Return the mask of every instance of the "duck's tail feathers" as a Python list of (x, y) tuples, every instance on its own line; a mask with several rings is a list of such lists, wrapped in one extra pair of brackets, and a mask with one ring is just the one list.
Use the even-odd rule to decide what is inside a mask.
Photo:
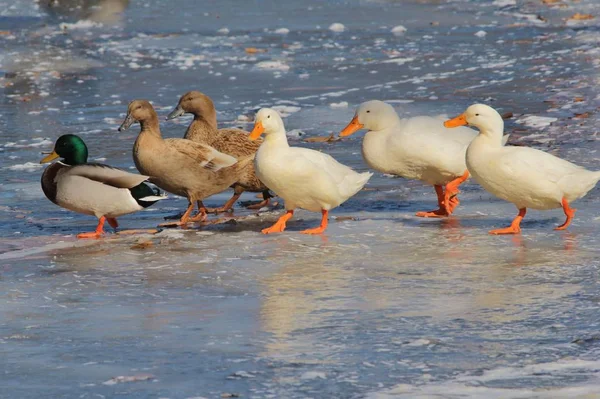
[(502, 145), (506, 145), (507, 142), (510, 136), (510, 134), (507, 134), (502, 137)]
[(168, 197), (166, 195), (162, 194), (158, 188), (152, 187), (144, 183), (142, 183), (130, 189), (129, 190), (132, 196), (139, 205), (144, 208), (148, 207), (160, 200), (166, 199)]
[(374, 174), (370, 172), (358, 173), (354, 172), (351, 174), (349, 174), (345, 177), (340, 186), (342, 194), (345, 198), (350, 198), (362, 189), (373, 175)]

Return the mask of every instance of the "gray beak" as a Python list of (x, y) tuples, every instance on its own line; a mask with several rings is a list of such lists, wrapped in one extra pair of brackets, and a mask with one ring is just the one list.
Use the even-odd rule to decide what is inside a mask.
[(118, 131), (120, 131), (127, 130), (132, 124), (136, 122), (136, 120), (130, 115), (132, 114), (127, 114), (126, 118), (125, 119), (118, 129)]
[(180, 106), (182, 105), (178, 105), (172, 112), (167, 115), (166, 120), (171, 120), (181, 116), (185, 114), (186, 113), (184, 109)]

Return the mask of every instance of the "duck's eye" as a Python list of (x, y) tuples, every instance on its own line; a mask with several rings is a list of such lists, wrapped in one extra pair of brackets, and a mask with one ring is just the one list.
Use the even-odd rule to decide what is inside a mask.
[(370, 110), (367, 110), (366, 113), (370, 113)]
[(135, 109), (141, 109), (143, 107), (139, 106)]
[(475, 116), (479, 116), (481, 114), (476, 113), (478, 114), (475, 114)]
[(268, 115), (267, 118), (270, 118), (270, 115)]

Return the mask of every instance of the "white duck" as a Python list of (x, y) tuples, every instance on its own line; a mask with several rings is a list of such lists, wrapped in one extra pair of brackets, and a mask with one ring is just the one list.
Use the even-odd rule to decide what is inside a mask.
[[(348, 136), (363, 128), (369, 130), (364, 138), (362, 148), (363, 158), (370, 167), (379, 171), (421, 181), (434, 186), (438, 200), (439, 210), (416, 213), (421, 217), (443, 217), (451, 215), (460, 202), (457, 197), (459, 185), (470, 177), (465, 162), (465, 153), (469, 144), (477, 135), (477, 131), (465, 127), (458, 130), (456, 135), (451, 134), (444, 126), (441, 119), (425, 116), (400, 119), (392, 106), (381, 101), (373, 100), (360, 104), (352, 121), (341, 131), (340, 136)], [(507, 136), (502, 140), (506, 143)]]
[(280, 232), (284, 231), (287, 221), (292, 217), (295, 207), (315, 212), (322, 211), (322, 219), (320, 227), (301, 231), (305, 234), (320, 234), (327, 228), (328, 218), (328, 212), (342, 203), (362, 189), (373, 173), (357, 173), (350, 168), (337, 162), (334, 158), (326, 154), (306, 148), (290, 147), (287, 140), (284, 124), (279, 114), (274, 109), (264, 108), (257, 113), (255, 125), (249, 136), (250, 140), (256, 140), (265, 132), (265, 138), (258, 150), (254, 162), (257, 177), (271, 190), (284, 200), (287, 212), (272, 227), (261, 230), (265, 234)]
[(566, 216), (566, 221), (555, 230), (565, 230), (573, 219), (576, 210), (570, 207), (570, 203), (586, 195), (600, 179), (600, 172), (587, 170), (581, 167), (542, 151), (525, 147), (502, 147), (502, 138), (504, 123), (497, 111), (487, 105), (476, 104), (469, 107), (463, 114), (445, 122), (446, 128), (468, 125), (477, 127), (480, 132), (467, 149), (466, 162), (468, 169), (476, 181), (488, 191), (498, 197), (515, 204), (519, 211), (518, 215), (508, 228), (492, 230), (489, 234), (514, 234), (520, 232), (520, 223), (526, 213), (526, 207), (541, 210), (553, 209), (562, 207)]

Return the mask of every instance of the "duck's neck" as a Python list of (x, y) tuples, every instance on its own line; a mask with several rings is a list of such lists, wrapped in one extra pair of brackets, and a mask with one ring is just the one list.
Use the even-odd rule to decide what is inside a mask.
[(72, 154), (70, 154), (64, 157), (61, 161), (62, 162), (67, 165), (72, 166), (82, 165), (88, 162), (87, 161), (88, 154), (86, 149), (85, 152), (78, 151)]
[(285, 130), (282, 129), (276, 132), (270, 133), (265, 135), (263, 144), (270, 148), (289, 148), (289, 144), (287, 138)]
[(190, 140), (207, 143), (211, 142), (214, 135), (217, 131), (216, 117), (214, 121), (209, 118), (206, 118), (201, 115), (195, 115), (193, 120), (188, 129), (186, 133), (185, 138)]
[(496, 147), (501, 147), (504, 129), (504, 122), (499, 114), (498, 116), (488, 122), (485, 126), (478, 126), (480, 133), (478, 137), (478, 141), (485, 142), (489, 145)]
[(158, 117), (155, 115), (147, 119), (139, 121), (141, 128), (141, 134), (143, 133), (161, 138), (162, 138), (159, 124)]

